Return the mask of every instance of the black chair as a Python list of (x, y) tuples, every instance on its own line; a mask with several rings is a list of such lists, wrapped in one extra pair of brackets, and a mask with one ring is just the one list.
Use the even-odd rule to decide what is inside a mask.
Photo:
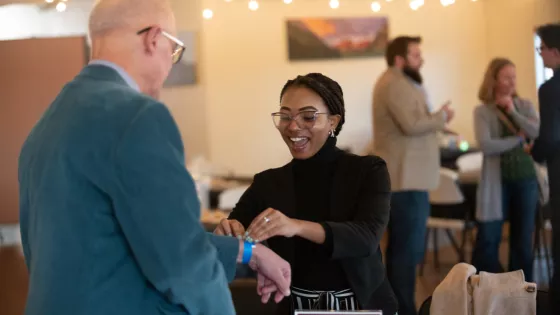
[[(446, 234), (458, 256), (458, 262), (466, 262), (466, 248), (468, 243), (474, 243), (473, 229), (475, 228), (474, 214), (476, 207), (476, 185), (458, 185), (464, 197), (464, 202), (459, 204), (441, 205), (431, 205), (431, 209), (430, 218), (441, 219), (445, 219), (459, 222), (462, 224), (461, 233), (462, 235), (460, 243), (453, 234), (453, 230), (449, 228), (441, 228)], [(438, 233), (440, 228), (431, 228), (429, 224), (425, 237), (424, 252), (424, 258), (420, 265), (420, 276), (423, 276), (428, 244), (431, 234), (433, 243), (434, 266), (436, 270), (439, 270), (439, 256)]]
[[(553, 315), (550, 310), (549, 303), (549, 296), (548, 291), (538, 290), (536, 300), (537, 315)], [(430, 310), (432, 299), (431, 295), (423, 302), (419, 310), (418, 315), (430, 315)]]

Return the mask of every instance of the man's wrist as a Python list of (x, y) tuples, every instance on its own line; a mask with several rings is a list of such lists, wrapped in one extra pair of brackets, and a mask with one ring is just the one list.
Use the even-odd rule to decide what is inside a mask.
[(237, 257), (236, 262), (239, 263), (248, 264), (252, 261), (253, 261), (256, 254), (256, 248), (257, 248), (256, 244), (251, 243), (247, 241), (241, 240), (239, 242), (239, 248)]

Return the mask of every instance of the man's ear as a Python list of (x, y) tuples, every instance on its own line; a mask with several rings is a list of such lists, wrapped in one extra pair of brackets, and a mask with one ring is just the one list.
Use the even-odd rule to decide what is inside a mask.
[(396, 57), (395, 55), (394, 65), (398, 66), (399, 67), (404, 66), (402, 65), (406, 64), (406, 59), (404, 57), (397, 55)]
[(146, 53), (150, 54), (150, 55), (154, 53), (156, 51), (159, 37), (162, 31), (161, 27), (155, 26), (149, 29), (145, 34), (143, 38), (144, 49)]

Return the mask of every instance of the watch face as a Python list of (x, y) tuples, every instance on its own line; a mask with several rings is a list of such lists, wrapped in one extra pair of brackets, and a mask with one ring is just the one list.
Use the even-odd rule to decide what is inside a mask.
[(295, 311), (294, 315), (383, 315), (382, 311), (319, 311), (308, 310), (304, 311)]

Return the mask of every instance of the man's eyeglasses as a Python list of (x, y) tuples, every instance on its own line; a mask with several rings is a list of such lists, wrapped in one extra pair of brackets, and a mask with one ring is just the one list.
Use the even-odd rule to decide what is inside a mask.
[(290, 125), (292, 120), (294, 120), (299, 128), (304, 129), (312, 129), (317, 123), (319, 119), (320, 115), (329, 115), (329, 113), (325, 113), (309, 110), (311, 111), (304, 111), (300, 112), (293, 116), (287, 113), (281, 112), (272, 113), (271, 115), (275, 126), (281, 130), (286, 128)]
[[(162, 31), (162, 35), (172, 41), (175, 45), (173, 49), (172, 58), (172, 63), (174, 64), (178, 63), (181, 59), (183, 55), (185, 50), (185, 46), (183, 42), (174, 36), (164, 31)], [(137, 32), (137, 35), (147, 32), (153, 28), (151, 27), (147, 27)]]
[(542, 51), (546, 48), (542, 46), (539, 47), (536, 47), (536, 51), (540, 54), (542, 53)]

